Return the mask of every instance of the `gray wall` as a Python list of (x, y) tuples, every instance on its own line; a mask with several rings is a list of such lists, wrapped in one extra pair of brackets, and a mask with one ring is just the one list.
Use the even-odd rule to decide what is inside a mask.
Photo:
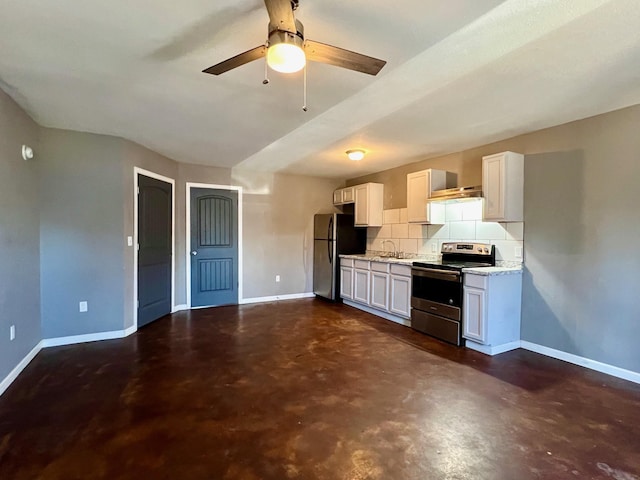
[[(39, 230), (37, 163), (40, 159), (41, 150), (38, 141), (38, 126), (0, 89), (0, 382), (41, 340), (40, 315)], [(32, 161), (24, 161), (21, 156), (21, 144), (27, 144), (35, 150), (36, 156)], [(16, 337), (14, 341), (9, 340), (10, 325), (15, 325)]]
[[(313, 269), (313, 216), (317, 213), (329, 213), (334, 211), (332, 203), (332, 192), (343, 183), (338, 181), (299, 176), (278, 174), (262, 174), (234, 171), (233, 183), (244, 187), (244, 298), (250, 298), (298, 293), (312, 292)], [(280, 275), (281, 283), (275, 282), (275, 275)]]
[[(330, 180), (295, 176), (233, 172), (229, 169), (179, 163), (129, 141), (113, 137), (43, 128), (42, 141), (43, 158), (40, 163), (41, 254), (42, 321), (44, 338), (51, 338), (125, 329), (133, 325), (134, 299), (134, 249), (127, 246), (126, 237), (134, 235), (134, 166), (174, 179), (176, 183), (176, 306), (187, 303), (186, 280), (186, 182), (195, 182), (244, 187), (244, 242), (244, 298), (302, 293), (312, 291), (312, 218), (315, 213), (332, 211), (332, 192), (341, 182)], [(78, 301), (89, 301), (89, 312), (78, 312)], [(281, 275), (281, 283), (275, 283), (275, 275)]]
[[(265, 174), (174, 162), (174, 161), (128, 141), (123, 141), (125, 154), (123, 166), (124, 190), (124, 235), (133, 235), (134, 185), (133, 170), (135, 166), (176, 180), (176, 305), (187, 304), (186, 277), (186, 186), (187, 182), (243, 187), (243, 298), (249, 298), (312, 292), (312, 230), (314, 213), (333, 212), (332, 193), (343, 182), (317, 178), (277, 174)], [(133, 324), (133, 250), (125, 246), (125, 281), (125, 327)], [(275, 283), (275, 275), (280, 275), (281, 282)]]
[[(41, 216), (40, 239), (42, 310), (42, 326), (44, 339), (117, 330), (124, 329), (123, 310), (124, 300), (122, 199), (124, 194), (122, 172), (123, 142), (112, 137), (60, 130), (41, 129), (41, 154), (38, 162), (40, 177), (40, 212)], [(78, 306), (79, 301), (88, 301), (89, 311), (80, 314)]]
[(406, 173), (427, 168), (441, 168), (459, 173), (461, 184), (475, 184), (481, 181), (481, 159), (483, 155), (509, 150), (525, 153), (525, 267), (523, 291), (522, 338), (528, 341), (638, 372), (640, 368), (640, 349), (636, 346), (640, 333), (640, 303), (636, 300), (640, 287), (640, 255), (633, 250), (640, 242), (640, 212), (638, 197), (640, 174), (640, 105), (525, 135), (440, 158), (431, 159), (376, 174), (349, 180), (348, 185), (374, 180), (385, 184), (385, 208), (406, 207)]
[(529, 151), (545, 152), (528, 156), (525, 165), (525, 228), (526, 270), (524, 279), (522, 336), (526, 340), (635, 371), (640, 371), (640, 350), (636, 344), (640, 334), (640, 303), (637, 299), (640, 288), (640, 254), (634, 250), (640, 243), (640, 211), (638, 198), (640, 174), (640, 105), (624, 110), (525, 136), (522, 141)]

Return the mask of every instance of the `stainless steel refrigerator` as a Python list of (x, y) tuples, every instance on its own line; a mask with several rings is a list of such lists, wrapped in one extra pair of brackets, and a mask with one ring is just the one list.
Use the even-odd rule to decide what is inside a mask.
[(314, 216), (314, 260), (313, 281), (314, 293), (318, 296), (331, 300), (339, 300), (340, 285), (339, 264), (339, 254), (353, 254), (366, 253), (366, 228), (354, 228), (354, 216), (345, 214), (319, 214)]

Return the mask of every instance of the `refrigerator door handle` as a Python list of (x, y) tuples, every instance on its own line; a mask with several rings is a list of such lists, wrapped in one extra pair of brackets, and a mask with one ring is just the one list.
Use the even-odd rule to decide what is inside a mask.
[(332, 216), (329, 222), (327, 236), (328, 240), (328, 256), (329, 262), (332, 266), (333, 264), (333, 254), (332, 250), (333, 238), (333, 233), (334, 217)]

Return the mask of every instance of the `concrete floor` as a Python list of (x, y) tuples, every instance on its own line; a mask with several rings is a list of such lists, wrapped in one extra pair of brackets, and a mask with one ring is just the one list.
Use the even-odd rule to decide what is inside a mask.
[(0, 399), (0, 480), (45, 479), (336, 479), (353, 480), (376, 479), (558, 479), (575, 478), (627, 480), (640, 478), (640, 386), (523, 350), (491, 357), (438, 342), (411, 330), (348, 307), (313, 299), (183, 312), (160, 320), (125, 339), (43, 350)]

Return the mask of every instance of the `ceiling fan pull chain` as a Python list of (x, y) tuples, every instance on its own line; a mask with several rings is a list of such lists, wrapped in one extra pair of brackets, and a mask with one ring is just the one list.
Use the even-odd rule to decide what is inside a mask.
[(306, 113), (308, 109), (307, 106), (307, 67), (305, 63), (304, 69), (303, 88), (303, 106), (302, 110)]
[(266, 54), (265, 57), (265, 76), (263, 81), (263, 85), (265, 85), (269, 84), (268, 71), (268, 64)]

